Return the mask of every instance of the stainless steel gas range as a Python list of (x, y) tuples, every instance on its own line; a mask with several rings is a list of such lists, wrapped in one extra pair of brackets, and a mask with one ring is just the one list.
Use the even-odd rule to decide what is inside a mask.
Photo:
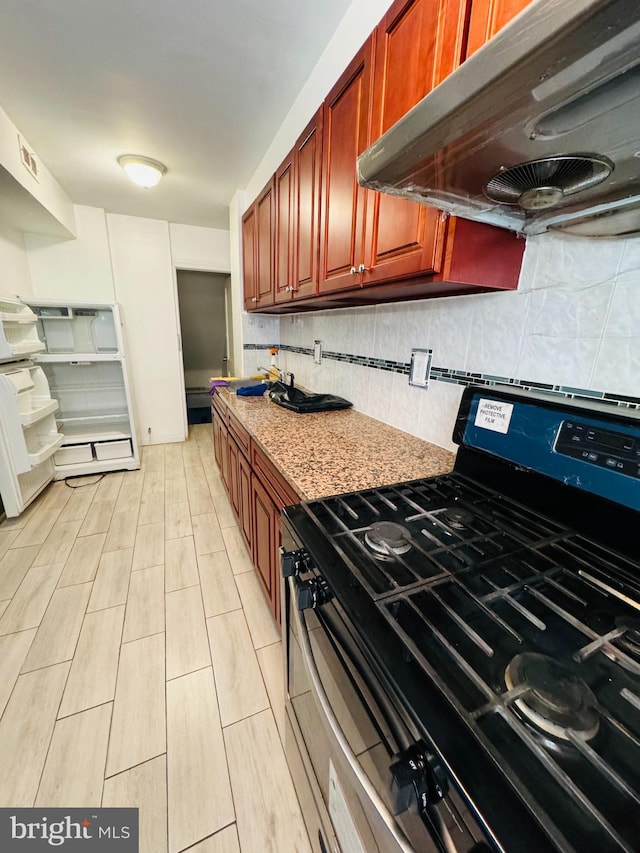
[(453, 436), (459, 447), (454, 471), (448, 475), (317, 500), (286, 508), (283, 514), (283, 623), (287, 668), (287, 752), (314, 849), (321, 851), (508, 851), (577, 851), (640, 851), (640, 424), (635, 411), (473, 386), (465, 390)]

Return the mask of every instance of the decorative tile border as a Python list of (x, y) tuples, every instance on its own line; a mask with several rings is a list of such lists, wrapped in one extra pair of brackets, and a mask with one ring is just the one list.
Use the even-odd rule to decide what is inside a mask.
[[(640, 410), (640, 398), (612, 393), (512, 378), (437, 367), (431, 367), (430, 378), (434, 380), (461, 385), (495, 386), (504, 385), (554, 396), (572, 399), (595, 400), (622, 408)], [(408, 375), (410, 371), (410, 363), (323, 350), (322, 357), (330, 359), (385, 371)], [(313, 348), (288, 345), (280, 345), (244, 344), (244, 350), (268, 350), (273, 346), (284, 352), (292, 352), (313, 357)]]

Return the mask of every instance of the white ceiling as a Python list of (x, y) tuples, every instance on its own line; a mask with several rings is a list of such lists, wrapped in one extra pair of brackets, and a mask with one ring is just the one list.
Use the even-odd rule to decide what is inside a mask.
[[(0, 0), (0, 104), (74, 203), (104, 207), (107, 211), (212, 227), (228, 227), (228, 205), (235, 190), (244, 188), (352, 0), (67, 0)], [(116, 162), (117, 156), (129, 152), (161, 160), (169, 170), (158, 187), (146, 191), (132, 185)]]

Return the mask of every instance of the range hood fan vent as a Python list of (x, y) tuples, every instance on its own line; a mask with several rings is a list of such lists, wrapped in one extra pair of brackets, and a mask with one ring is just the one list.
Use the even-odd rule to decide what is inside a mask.
[(559, 156), (523, 163), (500, 171), (485, 185), (484, 191), (488, 198), (503, 204), (516, 205), (525, 210), (532, 211), (553, 207), (562, 201), (564, 197), (597, 185), (606, 179), (613, 170), (613, 164), (604, 157), (597, 155), (573, 155), (569, 156)]

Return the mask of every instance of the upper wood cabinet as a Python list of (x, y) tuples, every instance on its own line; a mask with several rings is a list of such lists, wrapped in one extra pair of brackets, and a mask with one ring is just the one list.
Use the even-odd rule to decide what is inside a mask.
[(294, 285), (295, 247), (295, 179), (294, 150), (292, 150), (276, 172), (275, 177), (275, 265), (274, 288), (274, 302), (280, 302), (290, 299)]
[(319, 248), (323, 128), (323, 108), (320, 107), (296, 142), (294, 153), (296, 182), (295, 193), (295, 280), (292, 296), (297, 299), (312, 296), (317, 292), (319, 275)]
[(470, 18), (466, 56), (468, 57), (484, 44), (526, 7), (533, 0), (473, 0)]
[(275, 174), (275, 201), (276, 263), (274, 301), (279, 303), (312, 296), (317, 292), (318, 282), (319, 236), (322, 160), (322, 109), (319, 109), (298, 139), (294, 147)]
[(359, 186), (356, 179), (355, 161), (368, 145), (371, 104), (371, 79), (373, 59), (373, 38), (369, 37), (325, 99), (323, 117), (323, 141), (319, 292), (323, 293), (360, 286), (359, 269), (364, 260), (364, 230), (366, 219), (367, 191)]
[[(463, 57), (465, 21), (469, 0), (396, 0), (375, 30), (375, 41), (372, 113), (368, 144), (374, 142), (460, 64)], [(364, 251), (362, 284), (366, 286), (380, 282), (440, 270), (444, 236), (444, 218), (441, 213), (424, 205), (371, 191), (367, 201), (367, 221)]]
[(275, 227), (275, 180), (273, 177), (259, 196), (255, 203), (255, 211), (256, 223), (255, 227), (256, 243), (256, 294), (257, 300), (254, 306), (258, 308), (273, 304), (275, 261), (275, 243), (274, 239)]
[(242, 247), (244, 291), (244, 310), (250, 310), (256, 307), (257, 300), (256, 265), (256, 228), (255, 205), (252, 205), (244, 214), (242, 220)]
[[(524, 0), (397, 0), (345, 70), (265, 191), (253, 205), (254, 226), (247, 212), (245, 255), (251, 255), (250, 240), (254, 240), (255, 271), (245, 275), (245, 307), (261, 310), (284, 311), (323, 306), (336, 307), (365, 303), (517, 287), (524, 243), (511, 233), (478, 223), (462, 222), (427, 206), (361, 188), (356, 179), (356, 157), (460, 65), (467, 55), (467, 45), (489, 37), (527, 4)], [(266, 242), (270, 229), (272, 234), (272, 255), (268, 253)], [(271, 261), (274, 274), (270, 284), (265, 271)]]

